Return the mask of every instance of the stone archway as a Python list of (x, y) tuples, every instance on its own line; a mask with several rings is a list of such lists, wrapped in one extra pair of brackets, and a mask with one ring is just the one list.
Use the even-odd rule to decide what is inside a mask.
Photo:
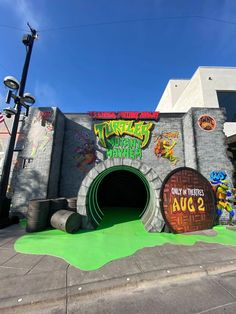
[(161, 212), (160, 203), (160, 190), (162, 182), (157, 174), (153, 168), (142, 162), (137, 160), (125, 159), (118, 158), (116, 159), (108, 159), (103, 162), (101, 162), (92, 169), (90, 171), (84, 179), (82, 183), (78, 192), (77, 203), (77, 212), (82, 215), (82, 227), (86, 229), (94, 229), (96, 224), (94, 224), (93, 218), (89, 214), (88, 203), (88, 195), (89, 189), (96, 178), (102, 173), (110, 168), (119, 166), (119, 170), (120, 169), (127, 167), (132, 171), (132, 167), (136, 172), (139, 172), (141, 177), (144, 177), (147, 182), (149, 189), (149, 200), (141, 219), (144, 225), (146, 230), (153, 232), (160, 232), (163, 228), (165, 223)]

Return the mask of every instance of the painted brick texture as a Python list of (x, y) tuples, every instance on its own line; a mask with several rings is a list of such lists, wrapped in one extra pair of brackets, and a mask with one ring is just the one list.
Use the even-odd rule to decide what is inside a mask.
[[(56, 157), (53, 153), (55, 144), (58, 145), (57, 150), (61, 156), (62, 143), (60, 139), (62, 135), (58, 132), (54, 132), (61, 127), (63, 115), (59, 111), (58, 109), (49, 107), (31, 108), (29, 117), (25, 119), (25, 123), (22, 128), (22, 132), (24, 133), (24, 143), (23, 150), (19, 152), (17, 165), (13, 170), (13, 180), (12, 211), (18, 211), (24, 214), (27, 210), (29, 200), (34, 199), (43, 199), (48, 197), (48, 190), (55, 195), (58, 193), (54, 187), (58, 185), (59, 174), (60, 166), (56, 167), (51, 165)], [(50, 170), (55, 180), (49, 180), (50, 176)], [(60, 120), (60, 124), (55, 123)], [(56, 119), (60, 114), (60, 118)]]

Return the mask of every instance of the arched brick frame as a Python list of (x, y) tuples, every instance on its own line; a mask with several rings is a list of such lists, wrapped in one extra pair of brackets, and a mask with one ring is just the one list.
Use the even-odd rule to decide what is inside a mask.
[(91, 222), (87, 214), (86, 201), (86, 197), (90, 186), (94, 179), (103, 171), (108, 168), (115, 166), (128, 166), (137, 169), (144, 175), (148, 182), (150, 187), (150, 200), (146, 210), (144, 214), (141, 219), (145, 227), (145, 229), (151, 232), (160, 232), (163, 228), (165, 223), (161, 212), (160, 203), (160, 190), (162, 182), (157, 174), (153, 168), (142, 162), (137, 160), (125, 159), (118, 158), (114, 159), (108, 159), (103, 162), (101, 162), (93, 168), (90, 171), (86, 176), (83, 181), (78, 192), (77, 203), (77, 211), (82, 217), (82, 227), (86, 229), (93, 229)]

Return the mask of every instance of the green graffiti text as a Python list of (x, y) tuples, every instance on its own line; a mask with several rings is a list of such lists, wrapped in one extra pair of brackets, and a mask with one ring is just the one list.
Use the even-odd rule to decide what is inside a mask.
[(112, 137), (112, 138), (107, 140), (108, 149), (107, 149), (106, 153), (108, 158), (129, 158), (133, 159), (138, 158), (142, 158), (142, 148), (141, 150), (142, 141), (138, 139), (134, 138), (129, 138), (125, 137), (125, 138), (116, 137)]
[(111, 136), (115, 135), (120, 136), (125, 135), (129, 135), (136, 138), (140, 139), (142, 141), (141, 148), (144, 148), (148, 143), (150, 136), (150, 129), (151, 129), (153, 125), (154, 124), (150, 122), (146, 123), (143, 121), (136, 122), (133, 120), (113, 120), (95, 124), (94, 125), (94, 130), (95, 134), (99, 137), (100, 142), (103, 147), (107, 147), (107, 142), (105, 141), (111, 137)]

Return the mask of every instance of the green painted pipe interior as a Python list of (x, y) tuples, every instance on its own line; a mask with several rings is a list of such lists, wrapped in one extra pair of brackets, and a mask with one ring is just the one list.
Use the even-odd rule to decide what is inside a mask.
[(129, 166), (121, 165), (123, 166), (114, 166), (107, 169), (100, 173), (94, 180), (90, 186), (87, 195), (86, 205), (87, 209), (87, 213), (91, 221), (92, 225), (96, 228), (100, 223), (103, 218), (104, 214), (98, 203), (97, 197), (98, 191), (99, 186), (104, 178), (109, 174), (112, 172), (117, 171), (126, 171), (131, 172), (137, 176), (143, 183), (147, 194), (147, 200), (143, 210), (139, 217), (141, 217), (145, 212), (150, 200), (150, 187), (148, 182), (145, 177), (139, 170)]

